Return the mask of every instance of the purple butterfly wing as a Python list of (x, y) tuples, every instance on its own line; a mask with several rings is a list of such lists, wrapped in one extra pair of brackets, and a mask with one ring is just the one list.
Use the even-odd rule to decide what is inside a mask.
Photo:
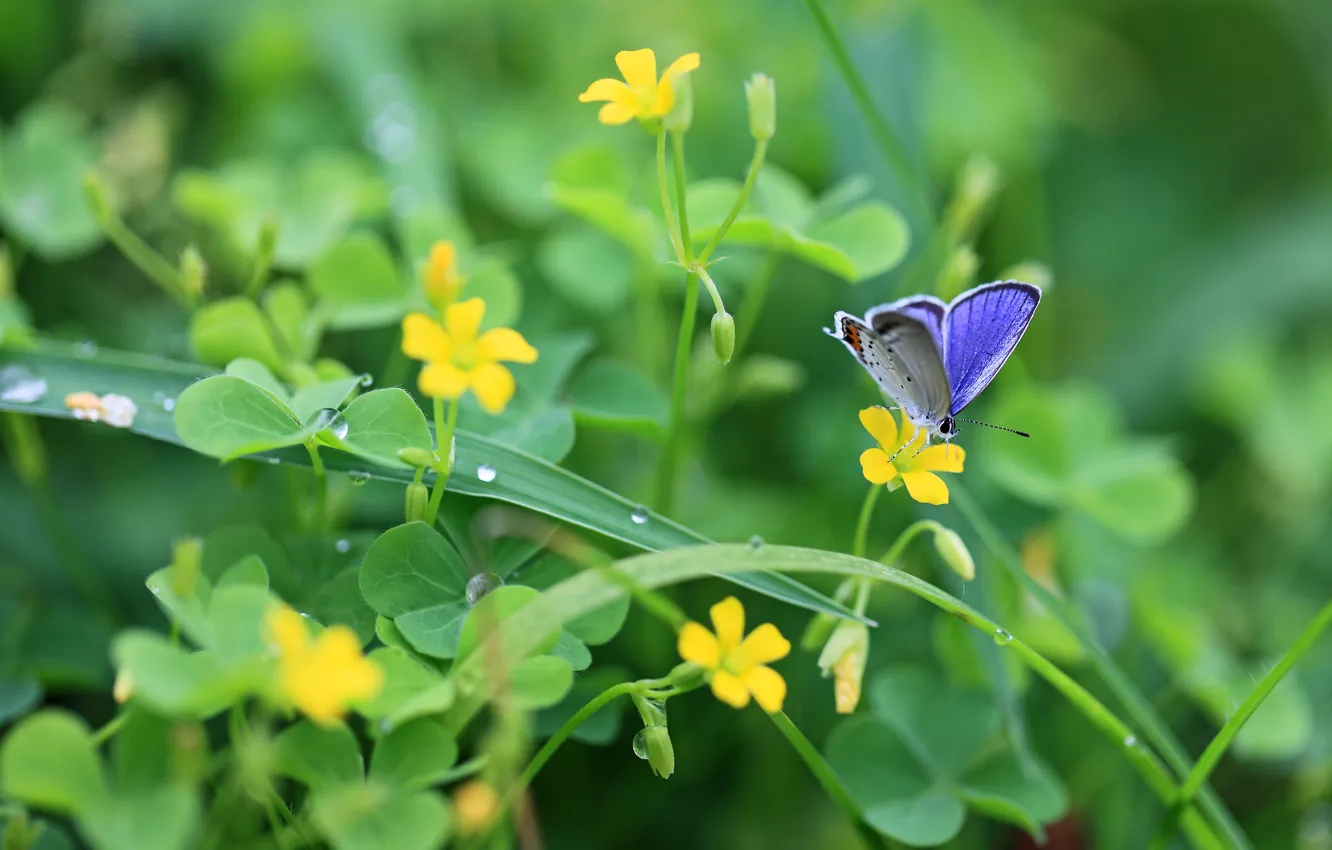
[(977, 287), (961, 295), (950, 304), (942, 326), (946, 370), (952, 391), (951, 414), (956, 415), (964, 408), (991, 382), (1017, 345), (1029, 324), (1041, 297), (1041, 290), (1033, 285), (1016, 281), (1002, 281)]
[(882, 333), (884, 329), (878, 320), (886, 317), (892, 313), (899, 313), (920, 322), (929, 330), (941, 354), (944, 350), (943, 322), (947, 311), (947, 305), (937, 297), (926, 295), (916, 295), (872, 308), (865, 314), (865, 323), (878, 333)]

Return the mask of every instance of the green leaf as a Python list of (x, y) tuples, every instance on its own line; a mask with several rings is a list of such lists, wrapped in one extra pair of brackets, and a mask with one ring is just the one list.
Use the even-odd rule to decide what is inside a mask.
[(438, 658), (453, 658), (467, 609), (465, 594), (468, 572), (459, 555), (439, 533), (420, 521), (393, 528), (381, 535), (365, 554), (360, 573), (360, 589), (367, 603), (379, 614), (394, 618), (397, 629), (417, 651)]
[[(639, 511), (633, 502), (543, 460), (472, 432), (458, 431), (456, 464), (447, 486), (449, 491), (514, 504), (645, 550), (660, 550), (709, 542), (707, 538), (655, 513)], [(14, 410), (33, 415), (69, 418), (63, 403), (64, 394), (87, 388), (93, 378), (99, 386), (112, 387), (136, 400), (141, 410), (130, 429), (135, 433), (176, 444), (184, 444), (170, 415), (154, 411), (154, 394), (175, 398), (203, 373), (197, 367), (101, 348), (95, 361), (79, 354), (73, 346), (41, 340), (33, 350), (0, 350), (0, 368), (12, 364), (22, 365), (49, 382), (48, 395), (35, 402), (22, 404), (0, 400), (0, 410)], [(725, 571), (729, 581), (789, 603), (817, 611), (863, 619), (839, 604), (788, 577), (771, 573)], [(360, 459), (333, 454), (324, 460), (328, 469), (345, 471), (365, 468)], [(413, 474), (405, 470), (374, 469), (372, 476), (408, 484)], [(309, 457), (303, 450), (291, 450), (279, 456), (284, 462), (309, 466)], [(483, 464), (495, 469), (496, 477), (481, 482), (475, 470)], [(265, 555), (265, 561), (275, 577), (281, 574)], [(634, 520), (646, 515), (647, 523)]]
[(852, 282), (859, 282), (879, 275), (897, 266), (905, 256), (909, 243), (908, 225), (901, 214), (883, 202), (871, 201), (859, 205), (828, 220), (814, 224), (804, 233), (809, 239), (834, 246), (847, 256), (855, 270)]
[(360, 377), (345, 377), (309, 385), (296, 390), (292, 397), (291, 408), (301, 422), (310, 423), (319, 411), (327, 409), (339, 410), (353, 396), (360, 385)]
[(36, 678), (0, 674), (0, 726), (26, 713), (40, 702), (43, 691), (41, 684)]
[(379, 693), (372, 699), (358, 704), (357, 710), (367, 718), (382, 720), (381, 726), (389, 728), (417, 717), (443, 712), (452, 704), (454, 693), (452, 683), (445, 679), (436, 671), (417, 660), (405, 649), (394, 645), (372, 651), (369, 657), (384, 671), (384, 683)]
[(132, 682), (133, 700), (165, 715), (205, 719), (218, 713), (246, 695), (262, 687), (266, 681), (267, 669), (259, 663), (231, 663), (212, 649), (192, 653), (181, 649), (157, 633), (131, 629), (118, 636), (112, 646), (112, 654), (117, 666)]
[(234, 585), (248, 585), (267, 590), (269, 585), (269, 576), (262, 559), (255, 555), (249, 555), (239, 561), (223, 573), (219, 579), (218, 588)]
[(961, 802), (935, 785), (927, 770), (901, 738), (876, 719), (862, 715), (840, 723), (828, 738), (826, 752), (829, 763), (842, 779), (867, 823), (881, 833), (911, 846), (937, 846), (953, 838), (961, 828), (965, 818), (965, 807)]
[(488, 258), (469, 269), (465, 287), (461, 295), (463, 299), (479, 297), (486, 303), (481, 326), (482, 330), (498, 327), (512, 326), (520, 316), (522, 304), (522, 286), (507, 263), (497, 258)]
[(872, 712), (905, 740), (911, 742), (912, 748), (934, 774), (946, 777), (956, 776), (972, 761), (998, 729), (999, 714), (992, 698), (980, 692), (952, 687), (943, 682), (932, 672), (916, 668), (893, 668), (875, 673), (868, 688)]
[(629, 298), (634, 270), (634, 260), (624, 246), (601, 231), (586, 225), (576, 225), (555, 230), (543, 240), (538, 249), (536, 258), (539, 269), (555, 291), (578, 308), (599, 315), (610, 315), (623, 308)]
[(81, 819), (81, 827), (98, 850), (185, 850), (195, 845), (196, 832), (200, 824), (201, 807), (197, 794), (186, 785), (171, 784), (126, 793), (119, 791), (112, 798), (102, 801)]
[[(497, 588), (485, 596), (472, 607), (463, 624), (457, 648), (458, 658), (465, 657), (474, 650), (479, 643), (484, 630), (496, 627), (539, 596), (540, 592), (533, 588), (519, 585), (510, 585)], [(546, 632), (535, 644), (534, 653), (548, 652), (554, 648), (560, 636), (559, 629)]]
[(357, 636), (362, 646), (366, 645), (374, 635), (375, 613), (364, 601), (360, 593), (359, 570), (355, 567), (350, 567), (319, 586), (314, 593), (310, 611), (316, 620), (326, 626), (341, 624), (348, 626)]
[(595, 360), (586, 366), (572, 383), (570, 391), (575, 417), (579, 424), (609, 430), (631, 432), (653, 439), (663, 439), (670, 412), (670, 403), (664, 392), (627, 364), (611, 360)]
[(343, 412), (348, 428), (339, 448), (379, 465), (407, 469), (411, 467), (398, 458), (398, 451), (405, 448), (418, 448), (428, 451), (433, 448), (432, 436), (423, 414), (410, 395), (397, 387), (372, 391), (353, 400)]
[(1015, 823), (1039, 839), (1043, 835), (1042, 824), (1056, 821), (1067, 809), (1068, 801), (1064, 788), (1049, 767), (1034, 759), (1024, 767), (1013, 755), (1004, 754), (989, 760), (969, 771), (962, 779), (961, 795), (968, 805), (998, 819)]
[(295, 415), (291, 410), (292, 399), (288, 391), (282, 384), (264, 364), (251, 358), (242, 357), (231, 361), (226, 365), (225, 374), (231, 376), (241, 378), (255, 384), (268, 392), (278, 400), (287, 410)]
[[(573, 686), (562, 702), (540, 712), (535, 723), (535, 731), (538, 736), (548, 736), (553, 734), (579, 710), (607, 688), (626, 680), (627, 675), (622, 671), (599, 668), (584, 673), (576, 678)], [(603, 746), (613, 743), (619, 736), (625, 701), (617, 700), (605, 705), (579, 725), (570, 736), (575, 740), (592, 745)]]
[(655, 242), (653, 218), (647, 210), (632, 206), (622, 190), (601, 188), (582, 188), (554, 183), (549, 188), (549, 195), (552, 201), (565, 210), (608, 234), (626, 246), (633, 255), (646, 258), (651, 256)]
[(1145, 445), (1121, 450), (1082, 470), (1073, 491), (1073, 498), (1077, 504), (1108, 528), (1129, 540), (1144, 544), (1162, 543), (1181, 527), (1191, 512), (1194, 500), (1192, 481), (1179, 462), (1165, 453)]
[(390, 785), (409, 790), (422, 789), (434, 784), (447, 775), (457, 760), (458, 748), (454, 739), (437, 720), (424, 718), (411, 721), (392, 730), (378, 740), (371, 757), (370, 778)]
[(488, 436), (494, 440), (552, 463), (560, 463), (572, 449), (575, 441), (575, 429), (573, 413), (569, 407), (560, 405), (527, 417), (507, 426), (491, 432)]
[(537, 710), (556, 705), (563, 700), (573, 685), (573, 670), (565, 659), (551, 655), (543, 655), (521, 661), (508, 673), (507, 686), (515, 707), (521, 710)]
[(310, 306), (305, 293), (299, 285), (290, 281), (283, 281), (269, 287), (264, 294), (263, 303), (264, 309), (287, 350), (296, 361), (308, 362), (316, 353), (322, 329), (310, 310)]
[(7, 796), (26, 804), (58, 812), (82, 813), (93, 809), (105, 795), (105, 782), (91, 732), (80, 717), (60, 709), (46, 709), (17, 723), (0, 745), (0, 786)]
[(126, 718), (111, 743), (114, 784), (117, 792), (154, 789), (168, 782), (171, 778), (176, 745), (172, 738), (177, 723), (167, 718), (153, 713), (140, 706), (131, 704), (125, 708)]
[(227, 376), (215, 376), (192, 384), (180, 394), (174, 412), (175, 420), (182, 442), (194, 450), (226, 461), (240, 456), (303, 443), (316, 432), (315, 426), (301, 426), (270, 394), (244, 379)]
[(312, 802), (314, 823), (329, 840), (334, 850), (433, 850), (443, 845), (449, 832), (450, 818), (448, 806), (438, 795), (425, 791), (406, 793), (395, 791), (376, 783), (324, 790), (314, 795)]
[(550, 651), (551, 655), (565, 660), (574, 672), (580, 672), (585, 670), (592, 664), (592, 656), (586, 644), (567, 631), (562, 631), (555, 645)]
[(330, 727), (319, 726), (307, 720), (299, 722), (280, 733), (274, 741), (273, 771), (296, 780), (316, 791), (360, 781), (364, 775), (363, 759), (356, 737), (347, 726), (341, 724)]
[(58, 101), (38, 101), (24, 110), (14, 125), (0, 140), (0, 218), (11, 233), (46, 260), (57, 261), (84, 253), (101, 242), (102, 233), (86, 202), (83, 186), (85, 172), (97, 163), (97, 154), (83, 116)]
[[(572, 620), (564, 625), (564, 630), (587, 646), (597, 646), (607, 643), (618, 634), (627, 616), (630, 606), (630, 599), (626, 596)], [(522, 583), (543, 590), (577, 574), (580, 570), (577, 566), (555, 554), (548, 554), (522, 571)]]
[(391, 254), (379, 238), (369, 232), (354, 232), (342, 238), (312, 264), (308, 278), (310, 287), (322, 300), (322, 306), (327, 309), (329, 326), (336, 329), (350, 329), (382, 326), (400, 319), (405, 313), (404, 300), (406, 293)]
[(213, 302), (200, 308), (191, 316), (189, 333), (191, 348), (201, 361), (216, 366), (223, 366), (238, 358), (248, 358), (259, 362), (273, 372), (281, 372), (285, 363), (274, 342), (266, 320), (259, 307), (247, 298), (233, 297)]
[(217, 651), (221, 657), (232, 660), (266, 656), (268, 642), (265, 636), (265, 620), (274, 603), (264, 588), (248, 584), (233, 584), (214, 588), (209, 605), (209, 618)]
[(289, 557), (284, 549), (264, 527), (256, 525), (236, 525), (218, 528), (209, 532), (204, 538), (202, 571), (207, 578), (214, 582), (218, 581), (224, 571), (240, 560), (250, 555), (256, 555), (264, 562), (274, 586), (284, 598), (290, 587), (283, 587), (283, 582), (289, 579), (293, 572)]

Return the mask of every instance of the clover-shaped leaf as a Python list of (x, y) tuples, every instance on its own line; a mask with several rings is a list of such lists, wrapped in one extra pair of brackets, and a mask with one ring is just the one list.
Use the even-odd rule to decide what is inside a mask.
[(829, 761), (846, 783), (866, 822), (879, 832), (911, 846), (937, 846), (953, 838), (963, 826), (967, 806), (1022, 827), (1040, 838), (1042, 825), (1060, 816), (1066, 804), (1064, 792), (1049, 770), (1036, 763), (1024, 765), (1012, 753), (994, 746), (999, 716), (995, 702), (985, 694), (950, 687), (925, 670), (898, 667), (878, 673), (870, 684), (871, 712), (847, 719), (832, 732), (826, 747)]
[(191, 318), (189, 333), (191, 347), (200, 360), (211, 365), (223, 366), (238, 358), (247, 358), (259, 362), (272, 371), (281, 371), (285, 360), (279, 351), (264, 315), (253, 301), (239, 296), (213, 302), (197, 310)]
[(0, 140), (0, 220), (40, 255), (49, 260), (60, 260), (86, 252), (101, 241), (102, 233), (86, 202), (83, 186), (84, 173), (96, 163), (97, 153), (81, 115), (58, 101), (43, 101), (27, 109)]
[(329, 326), (336, 329), (350, 329), (382, 326), (397, 321), (407, 312), (405, 300), (407, 293), (390, 251), (377, 236), (368, 232), (354, 232), (342, 238), (316, 259), (309, 269), (310, 288), (321, 298), (320, 308), (325, 312)]
[(458, 749), (455, 740), (436, 718), (420, 718), (393, 729), (377, 741), (371, 759), (369, 774), (371, 778), (403, 789), (414, 790), (428, 787), (446, 776), (457, 761)]
[(273, 769), (275, 773), (292, 778), (316, 790), (359, 780), (364, 776), (364, 762), (356, 737), (346, 725), (323, 727), (307, 720), (299, 722), (282, 731), (274, 741)]
[(469, 574), (456, 550), (434, 529), (422, 522), (411, 522), (388, 530), (377, 539), (367, 552), (361, 566), (359, 582), (364, 599), (379, 614), (392, 618), (397, 629), (416, 651), (434, 658), (451, 658), (456, 655), (463, 622), (469, 610), (466, 600), (466, 587)]
[(335, 850), (431, 850), (444, 845), (450, 829), (450, 809), (439, 795), (424, 791), (404, 793), (378, 782), (323, 789), (311, 796), (312, 821)]

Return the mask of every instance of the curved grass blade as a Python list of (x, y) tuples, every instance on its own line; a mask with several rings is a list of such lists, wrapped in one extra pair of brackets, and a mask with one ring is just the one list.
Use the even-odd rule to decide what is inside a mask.
[[(457, 431), (455, 467), (447, 483), (448, 491), (510, 503), (651, 552), (712, 542), (705, 537), (566, 470), (510, 446), (470, 432)], [(77, 391), (115, 392), (133, 399), (139, 410), (129, 431), (182, 446), (171, 411), (175, 399), (193, 382), (216, 373), (208, 368), (135, 353), (101, 350), (90, 356), (77, 346), (41, 340), (33, 349), (0, 351), (0, 369), (17, 365), (48, 384), (45, 395), (29, 403), (0, 401), (0, 409), (48, 417), (73, 418), (62, 402), (66, 394)], [(725, 577), (746, 588), (807, 609), (871, 622), (789, 576), (759, 572)], [(327, 469), (365, 474), (366, 461), (345, 452), (327, 451), (323, 455)], [(309, 455), (299, 447), (265, 454), (284, 463), (309, 467)], [(370, 477), (408, 483), (414, 478), (412, 470), (372, 467)]]

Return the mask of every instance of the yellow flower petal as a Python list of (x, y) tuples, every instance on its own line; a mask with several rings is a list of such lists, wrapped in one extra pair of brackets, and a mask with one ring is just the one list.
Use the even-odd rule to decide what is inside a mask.
[(323, 725), (332, 725), (340, 721), (350, 702), (373, 697), (383, 685), (383, 672), (377, 665), (362, 656), (358, 639), (348, 627), (339, 625), (329, 628), (319, 637), (310, 651), (282, 659), (282, 685), (288, 696), (297, 707), (314, 721)]
[(739, 646), (743, 637), (745, 620), (743, 606), (737, 598), (730, 596), (712, 606), (710, 610), (711, 618), (717, 638), (723, 653), (729, 652)]
[(455, 400), (466, 391), (468, 384), (468, 375), (450, 362), (434, 362), (426, 365), (422, 370), (418, 379), (418, 385), (421, 392), (428, 397)]
[(702, 625), (695, 622), (687, 622), (681, 627), (678, 637), (678, 652), (683, 660), (699, 664), (709, 669), (716, 669), (720, 663), (720, 647), (715, 636)]
[[(909, 418), (903, 413), (901, 420), (901, 427), (897, 447), (908, 445), (917, 442), (923, 442), (925, 436)], [(912, 446), (912, 448), (906, 450), (907, 454), (913, 453), (918, 446)]]
[(762, 709), (770, 713), (780, 711), (787, 691), (786, 684), (782, 676), (770, 667), (758, 665), (745, 672), (742, 677), (743, 684)]
[(645, 111), (646, 116), (663, 116), (670, 112), (675, 103), (674, 90), (671, 77), (664, 77), (656, 87), (651, 104)]
[(938, 476), (932, 472), (924, 471), (915, 471), (902, 473), (902, 479), (910, 496), (915, 500), (922, 503), (937, 505), (947, 504), (949, 500), (949, 493), (946, 483)]
[(683, 55), (671, 63), (663, 73), (662, 79), (667, 80), (674, 76), (689, 72), (698, 68), (700, 64), (700, 54), (696, 52), (692, 52)]
[(863, 475), (867, 481), (873, 484), (885, 484), (897, 477), (897, 471), (893, 464), (889, 462), (887, 453), (882, 448), (871, 448), (861, 453), (860, 460)]
[(303, 617), (290, 607), (283, 605), (276, 605), (267, 614), (266, 625), (280, 655), (291, 656), (303, 651), (309, 641), (309, 634)]
[(739, 677), (723, 670), (718, 670), (712, 675), (711, 688), (714, 696), (721, 701), (737, 709), (745, 707), (750, 699), (750, 691)]
[(760, 665), (783, 658), (790, 652), (791, 645), (774, 624), (766, 623), (761, 625), (748, 635), (741, 644), (741, 651), (744, 661), (753, 665)]
[(605, 78), (594, 81), (579, 97), (579, 102), (607, 101), (624, 105), (632, 104), (632, 93), (626, 83), (616, 79)]
[(637, 109), (617, 103), (607, 103), (599, 110), (598, 119), (601, 123), (613, 126), (627, 123), (637, 116)]
[(657, 82), (655, 55), (652, 49), (642, 49), (633, 51), (619, 51), (614, 59), (626, 82), (631, 89), (654, 87)]
[(888, 449), (895, 448), (897, 444), (898, 428), (892, 413), (882, 406), (873, 406), (860, 411), (859, 418), (866, 431), (883, 447)]
[(535, 362), (538, 356), (537, 350), (531, 346), (519, 332), (508, 328), (494, 328), (483, 333), (477, 341), (476, 356), (479, 361), (505, 361), (528, 364)]
[(912, 471), (927, 471), (959, 473), (963, 471), (965, 452), (962, 447), (946, 443), (929, 447), (920, 452), (911, 462), (910, 467)]
[(441, 326), (428, 316), (421, 313), (413, 313), (402, 319), (402, 350), (408, 357), (427, 362), (448, 359), (451, 348), (450, 341)]
[(473, 298), (450, 305), (445, 312), (445, 324), (449, 338), (454, 345), (461, 347), (475, 340), (477, 332), (485, 311), (484, 299)]
[(483, 408), (492, 415), (501, 413), (515, 392), (515, 381), (511, 372), (500, 364), (492, 362), (482, 364), (474, 369), (467, 378), (471, 388)]

